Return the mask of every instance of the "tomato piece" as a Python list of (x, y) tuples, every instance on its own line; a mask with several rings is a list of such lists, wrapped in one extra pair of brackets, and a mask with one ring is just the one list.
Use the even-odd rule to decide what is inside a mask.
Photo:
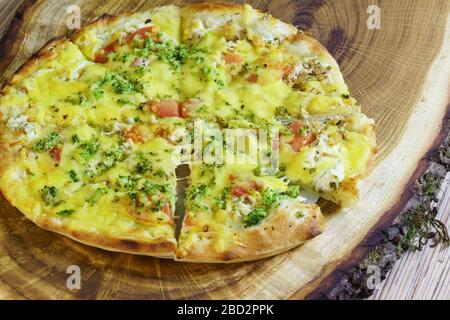
[(154, 31), (155, 27), (154, 26), (150, 26), (148, 27), (144, 27), (133, 32), (129, 34), (126, 38), (126, 42), (129, 43), (134, 40), (135, 37), (138, 36), (142, 39), (154, 38)]
[(233, 196), (238, 197), (246, 196), (250, 195), (249, 191), (246, 188), (242, 187), (234, 186), (236, 187), (232, 187), (231, 192)]
[(118, 40), (115, 40), (103, 48), (100, 52), (96, 53), (95, 58), (95, 62), (100, 63), (107, 63), (108, 61), (108, 54), (115, 51), (118, 44)]
[(303, 147), (308, 145), (312, 143), (314, 140), (314, 138), (310, 135), (306, 136), (308, 137), (296, 136), (293, 141), (290, 142), (290, 144), (293, 150), (296, 152), (300, 151)]
[(294, 151), (297, 152), (302, 149), (302, 148), (311, 144), (315, 141), (316, 137), (313, 133), (308, 130), (304, 132), (301, 132), (303, 128), (307, 127), (303, 126), (302, 122), (298, 120), (287, 127), (294, 133), (294, 138), (290, 143), (291, 146)]
[(242, 56), (237, 54), (233, 53), (227, 51), (227, 52), (224, 53), (224, 60), (226, 64), (230, 64), (242, 62), (244, 59)]
[(189, 212), (186, 212), (185, 217), (184, 224), (187, 226), (192, 226), (193, 224), (193, 220), (192, 222), (191, 216)]
[(60, 147), (55, 147), (49, 151), (49, 153), (55, 161), (56, 164), (60, 164), (62, 155), (62, 148)]
[(179, 113), (182, 118), (187, 118), (194, 109), (199, 103), (199, 100), (193, 99), (189, 99), (180, 104), (180, 108)]
[(258, 79), (258, 75), (254, 74), (250, 74), (245, 80), (250, 83), (257, 83)]
[(107, 63), (109, 61), (107, 55), (103, 53), (96, 53), (95, 58), (95, 62), (98, 63)]
[(159, 117), (164, 118), (176, 117), (180, 117), (179, 111), (180, 107), (178, 102), (175, 100), (162, 100), (151, 106), (151, 110), (156, 113)]
[(303, 124), (299, 119), (288, 126), (289, 129), (296, 135), (300, 134), (300, 130), (303, 128)]

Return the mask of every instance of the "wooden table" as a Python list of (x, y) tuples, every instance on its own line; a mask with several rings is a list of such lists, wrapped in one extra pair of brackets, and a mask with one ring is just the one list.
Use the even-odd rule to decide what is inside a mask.
[[(450, 299), (450, 248), (436, 247), (438, 248), (427, 248), (423, 251), (419, 253), (409, 253), (403, 256), (396, 264), (388, 277), (379, 287), (370, 299), (408, 299), (412, 298), (419, 299)], [(8, 23), (24, 0), (1, 0), (0, 5), (0, 36), (8, 29)], [(450, 176), (448, 175), (446, 181), (442, 186), (442, 194), (440, 208), (440, 219), (450, 226)], [(339, 29), (336, 29), (336, 38), (328, 41), (340, 41), (345, 35), (340, 34)], [(354, 84), (350, 83), (351, 90), (360, 92), (364, 89)], [(405, 11), (394, 15), (400, 20), (409, 13)], [(6, 292), (0, 292), (0, 297), (15, 296), (10, 295)], [(420, 61), (404, 61), (404, 63), (415, 63), (420, 64)], [(372, 74), (371, 77), (376, 77), (376, 74)], [(399, 37), (398, 41), (402, 41)]]

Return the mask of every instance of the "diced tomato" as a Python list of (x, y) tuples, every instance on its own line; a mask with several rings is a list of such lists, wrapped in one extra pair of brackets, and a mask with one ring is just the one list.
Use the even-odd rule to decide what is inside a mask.
[(238, 197), (246, 196), (250, 195), (249, 191), (246, 188), (242, 187), (234, 186), (233, 188), (232, 186), (231, 192), (233, 196)]
[(108, 54), (115, 51), (118, 44), (118, 40), (115, 40), (102, 49), (100, 52), (96, 53), (95, 58), (95, 62), (100, 63), (107, 63), (108, 61)]
[(258, 79), (258, 75), (254, 74), (250, 74), (245, 80), (250, 83), (257, 83)]
[(292, 148), (295, 152), (297, 152), (307, 145), (309, 145), (315, 141), (315, 138), (313, 134), (309, 133), (308, 132), (307, 136), (296, 136), (292, 142), (290, 144)]
[(315, 141), (316, 137), (312, 132), (308, 130), (304, 133), (301, 132), (301, 129), (304, 128), (304, 127), (301, 121), (296, 121), (289, 126), (289, 129), (293, 131), (294, 135), (294, 139), (289, 143), (294, 151), (297, 152), (302, 149), (302, 148), (311, 144)]
[(151, 106), (151, 111), (152, 111), (162, 118), (178, 117), (180, 116), (179, 111), (180, 107), (178, 102), (175, 100), (162, 100)]
[(100, 53), (96, 53), (95, 58), (95, 62), (98, 63), (106, 63), (108, 62), (108, 58), (107, 55), (102, 52)]
[(192, 226), (193, 224), (190, 213), (188, 212), (186, 212), (185, 217), (184, 224), (187, 226)]
[(49, 151), (49, 153), (55, 161), (56, 164), (60, 164), (62, 155), (62, 148), (60, 147), (55, 147)]
[(105, 53), (110, 53), (115, 51), (118, 44), (119, 43), (118, 40), (116, 40), (112, 42), (106, 46), (103, 50)]
[(233, 53), (227, 51), (227, 52), (224, 53), (224, 60), (226, 64), (230, 64), (242, 62), (244, 58), (241, 56), (237, 54)]
[(299, 120), (297, 120), (288, 126), (288, 127), (295, 135), (300, 134), (300, 131), (303, 127), (303, 123)]
[(124, 134), (125, 139), (130, 139), (135, 143), (141, 143), (145, 142), (144, 138), (141, 133), (138, 127), (133, 127), (131, 128), (126, 130)]
[(193, 110), (199, 103), (199, 100), (193, 99), (189, 99), (180, 104), (180, 108), (179, 113), (182, 118), (187, 118)]
[(146, 27), (136, 30), (136, 31), (129, 34), (126, 38), (126, 42), (129, 43), (134, 40), (135, 37), (138, 36), (142, 39), (145, 39), (152, 38), (155, 36), (155, 32), (154, 31), (155, 27), (153, 26), (148, 26), (150, 27)]

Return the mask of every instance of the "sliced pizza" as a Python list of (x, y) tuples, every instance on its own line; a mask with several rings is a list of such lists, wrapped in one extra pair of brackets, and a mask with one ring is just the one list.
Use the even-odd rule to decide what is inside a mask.
[(36, 59), (25, 65), (4, 90), (0, 102), (3, 120), (2, 127), (2, 141), (1, 180), (2, 192), (8, 201), (41, 227), (64, 234), (84, 243), (112, 250), (161, 256), (172, 256), (176, 246), (173, 215), (175, 204), (175, 166), (171, 160), (172, 145), (162, 138), (151, 139), (137, 138), (136, 132), (127, 129), (130, 122), (135, 125), (140, 123), (138, 110), (134, 107), (118, 102), (123, 97), (137, 102), (146, 100), (142, 93), (134, 90), (118, 92), (117, 88), (127, 84), (111, 77), (110, 71), (103, 66), (86, 60), (80, 50), (69, 41), (60, 40), (50, 44), (42, 50)]
[[(104, 16), (71, 35), (70, 39), (61, 38), (48, 44), (17, 72), (0, 96), (1, 133), (0, 188), (8, 201), (41, 227), (61, 233), (87, 244), (111, 250), (200, 262), (237, 262), (267, 257), (290, 249), (320, 234), (324, 229), (324, 219), (316, 202), (319, 196), (342, 206), (351, 206), (358, 201), (358, 181), (370, 172), (376, 149), (374, 125), (350, 95), (336, 61), (316, 40), (292, 26), (247, 5), (198, 3), (179, 6), (172, 5), (118, 16)], [(186, 192), (184, 219), (176, 219), (176, 169), (184, 160), (190, 164), (189, 186)], [(226, 139), (231, 132), (246, 141), (241, 149)], [(179, 240), (175, 235), (176, 223), (183, 223)], [(260, 138), (267, 138), (266, 144), (260, 144)], [(202, 138), (197, 142), (199, 127)]]
[(279, 178), (268, 176), (256, 176), (254, 172), (256, 165), (226, 165), (215, 167), (200, 165), (192, 168), (190, 179), (190, 186), (187, 191), (185, 203), (186, 211), (176, 256), (178, 260), (184, 261), (207, 262), (233, 262), (254, 260), (274, 255), (299, 245), (321, 233), (324, 226), (324, 219), (317, 204), (307, 203), (307, 198), (303, 197), (298, 186), (289, 185)]

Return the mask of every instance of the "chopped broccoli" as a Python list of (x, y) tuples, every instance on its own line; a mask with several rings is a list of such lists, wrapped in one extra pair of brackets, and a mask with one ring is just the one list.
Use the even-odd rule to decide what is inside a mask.
[(261, 220), (263, 220), (267, 215), (265, 209), (261, 208), (257, 208), (249, 213), (245, 218), (244, 223), (245, 227), (250, 227), (259, 224)]
[(45, 204), (49, 206), (56, 206), (61, 203), (60, 199), (59, 198), (59, 194), (58, 189), (54, 186), (45, 186), (41, 191), (41, 196)]
[(60, 135), (56, 132), (52, 132), (45, 138), (37, 142), (38, 143), (34, 146), (34, 150), (39, 152), (48, 151), (52, 149), (58, 144), (60, 139)]

